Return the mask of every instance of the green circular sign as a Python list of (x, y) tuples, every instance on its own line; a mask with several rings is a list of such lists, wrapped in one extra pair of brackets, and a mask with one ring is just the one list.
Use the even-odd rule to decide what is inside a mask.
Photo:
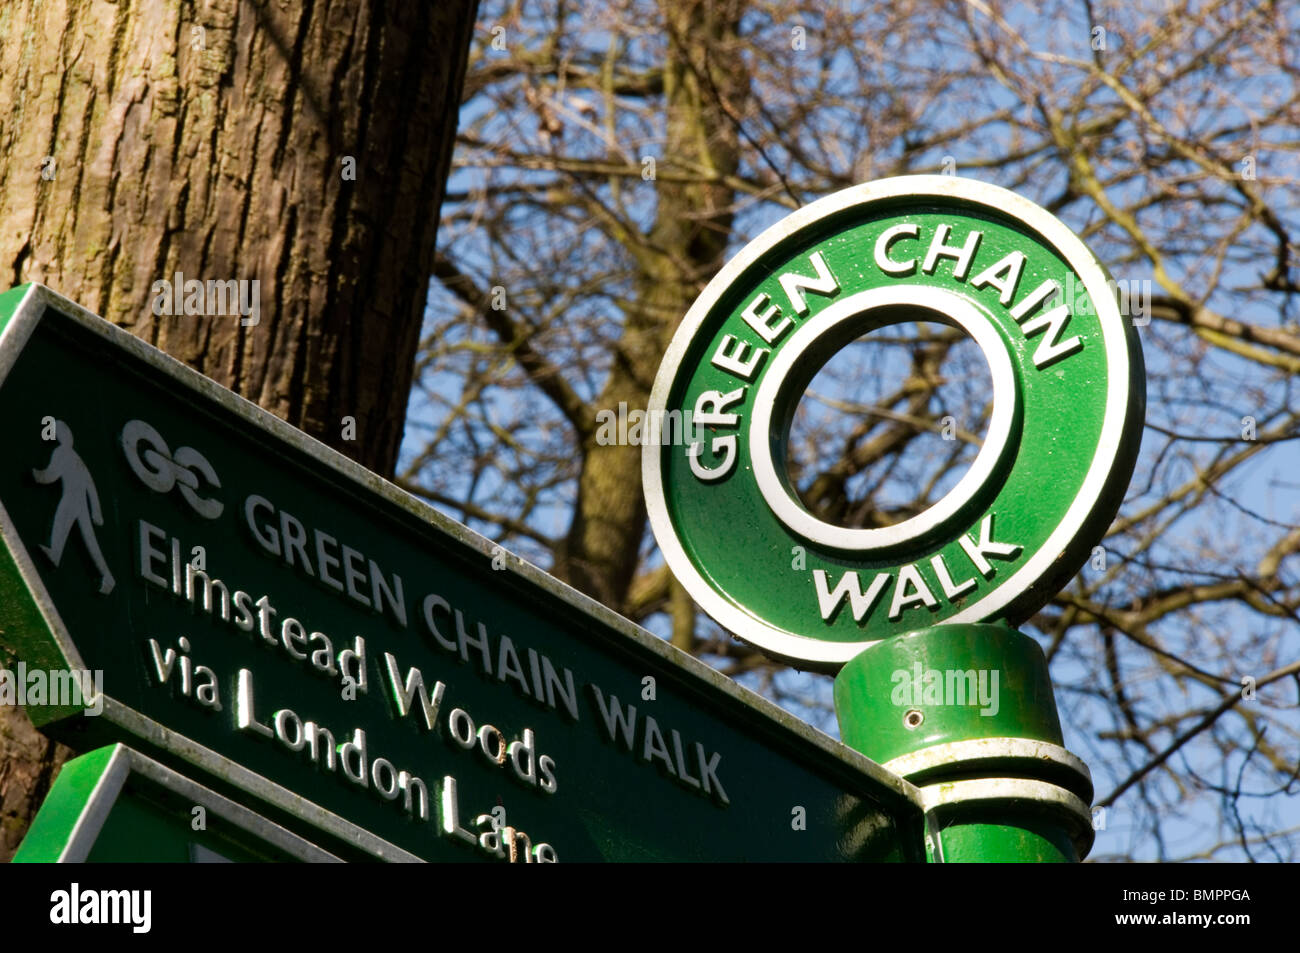
[[(1132, 474), (1143, 423), (1145, 394), (1140, 345), (1100, 264), (1061, 222), (1037, 205), (999, 187), (948, 176), (906, 176), (854, 186), (801, 209), (760, 235), (727, 264), (692, 306), (668, 349), (650, 398), (653, 439), (644, 446), (644, 484), (652, 527), (670, 568), (698, 603), (724, 627), (768, 653), (807, 667), (834, 669), (880, 639), (941, 622), (1022, 621), (1040, 608), (1082, 565), (1114, 516)], [(943, 498), (917, 515), (885, 528), (845, 528), (822, 521), (803, 507), (784, 469), (793, 412), (815, 374), (841, 347), (876, 328), (907, 321), (935, 321), (960, 329), (973, 338), (990, 366), (993, 405), (985, 439), (969, 470)]]

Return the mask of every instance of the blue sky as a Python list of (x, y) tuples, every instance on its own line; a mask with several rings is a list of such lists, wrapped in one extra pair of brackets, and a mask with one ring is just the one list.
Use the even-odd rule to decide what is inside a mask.
[[(1158, 543), (1142, 557), (1167, 568), (1156, 576), (1204, 582), (1252, 568), (1252, 542), (1300, 522), (1300, 447), (1295, 441), (1269, 445), (1215, 488), (1217, 498), (1162, 529)], [(1262, 380), (1260, 365), (1219, 349), (1198, 345), (1183, 329), (1156, 322), (1139, 330), (1151, 382), (1147, 424), (1194, 438), (1239, 438), (1243, 417), (1255, 415), (1262, 431), (1273, 409), (1295, 408), (1294, 383), (1278, 375)], [(1232, 679), (1300, 657), (1300, 627), (1230, 605), (1211, 604), (1181, 613), (1158, 628), (1169, 648), (1223, 676), (1226, 691)], [(1131, 795), (1110, 810), (1093, 856), (1181, 857), (1205, 846), (1219, 822), (1222, 796), (1206, 791), (1179, 791), (1166, 778), (1154, 785), (1155, 799), (1148, 805)], [(1051, 666), (1068, 747), (1090, 763), (1099, 796), (1106, 793), (1146, 756), (1133, 745), (1099, 744), (1098, 734), (1113, 730), (1114, 706), (1092, 693), (1100, 642), (1094, 634), (1069, 641)], [(976, 138), (944, 142), (912, 158), (916, 169), (929, 171), (951, 155), (958, 173), (1012, 188), (1041, 203), (1061, 193), (1066, 174), (1058, 165), (1026, 178), (1023, 166), (984, 172), (969, 164), (1009, 148), (1013, 125), (996, 123)], [(1130, 512), (1188, 478), (1225, 445), (1193, 439), (1167, 446), (1167, 436), (1149, 427), (1124, 512)], [(1161, 116), (1167, 124), (1191, 138), (1264, 108), (1276, 78), (1259, 75), (1218, 84), (1213, 106)], [(1228, 262), (1206, 304), (1226, 315), (1270, 327), (1279, 324), (1276, 297), (1239, 290), (1258, 282), (1263, 265), (1243, 255)], [(1131, 653), (1140, 668), (1127, 673), (1136, 703), (1149, 718), (1212, 703), (1217, 692), (1193, 682), (1177, 682), (1141, 653)], [(412, 400), (402, 461), (413, 459), (447, 410), (437, 402), (456, 402), (463, 382), (457, 368), (436, 365)], [(1148, 262), (1128, 263), (1126, 243), (1111, 229), (1098, 229), (1096, 204), (1085, 201), (1066, 206), (1061, 218), (1087, 241), (1119, 280), (1139, 283), (1154, 278)], [(1024, 7), (1012, 7), (1008, 19), (1031, 46), (1087, 57), (1090, 32), (1078, 4), (1065, 17), (1037, 18)], [(1300, 828), (1300, 802), (1246, 776), (1241, 814), (1267, 831)], [(536, 444), (556, 439), (554, 414), (524, 412), (540, 399), (536, 394), (501, 387), (484, 402), (494, 421), (531, 420), (516, 438)], [(787, 671), (776, 677), (782, 686), (813, 703), (785, 700), (786, 707), (834, 736), (838, 732), (827, 709), (830, 681)], [(1228, 788), (1234, 785), (1241, 752), (1222, 757), (1206, 738), (1176, 754), (1171, 761), (1185, 778), (1188, 768)], [(490, 111), (485, 100), (473, 100), (462, 113), (462, 130), (485, 120), (481, 135), (527, 140), (526, 115)], [(1283, 146), (1295, 129), (1257, 129), (1256, 173), (1262, 177), (1292, 174), (1285, 163), (1296, 158)], [(1260, 695), (1281, 708), (1270, 731), (1290, 733), (1273, 741), (1296, 750), (1296, 684), (1287, 681)], [(786, 213), (778, 203), (745, 204), (738, 216), (731, 252)], [(1110, 55), (1123, 55), (1133, 42), (1130, 14), (1100, 7)], [(481, 237), (457, 235), (457, 260), (487, 276), (493, 269), (492, 248)], [(475, 169), (455, 172), (448, 191), (463, 192), (484, 181), (540, 181), (539, 172), (489, 173)], [(627, 158), (653, 153), (663, 127), (654, 120), (620, 138)], [(562, 536), (569, 516), (562, 491), (532, 519), (541, 532)], [(894, 49), (898, 70), (932, 65), (944, 48), (937, 42)], [(1238, 672), (1227, 672), (1208, 635), (1228, 632), (1252, 648), (1242, 653)], [(624, 193), (633, 214), (646, 223), (654, 213), (654, 189), (630, 183)], [(479, 476), (478, 499), (509, 499), (516, 490), (499, 470)], [(576, 254), (600, 254), (579, 225), (555, 222), (554, 241), (571, 241)], [(1148, 838), (1132, 839), (1146, 810), (1162, 812), (1165, 854)], [(605, 343), (561, 340), (552, 357), (561, 364)], [(455, 497), (469, 491), (468, 476), (444, 466), (439, 489)], [(1138, 200), (1153, 184), (1140, 176), (1113, 188), (1115, 201)], [(819, 119), (854, 141), (851, 113), (829, 109)], [(429, 298), (429, 327), (454, 306), (435, 282)], [(617, 325), (617, 312), (610, 297), (593, 296), (584, 305)], [(1178, 277), (1194, 290), (1210, 280), (1193, 258)], [(747, 30), (788, 32), (791, 23), (752, 17)], [(598, 374), (574, 381), (583, 398), (593, 399), (603, 382)], [(566, 144), (567, 155), (601, 155), (596, 139)], [(823, 61), (831, 72), (848, 69), (848, 55), (826, 48)], [(811, 50), (826, 42), (817, 16), (806, 19)], [(987, 109), (1015, 106), (1014, 97), (993, 87)], [(601, 49), (610, 38), (597, 28), (581, 37), (581, 45)], [(514, 549), (546, 566), (545, 551), (522, 540)], [(1221, 723), (1240, 745), (1244, 736), (1241, 720), (1230, 714)], [(778, 142), (769, 145), (768, 159), (778, 165), (791, 161)], [(649, 59), (655, 45), (631, 43), (629, 57)], [(1123, 575), (1107, 591), (1118, 604), (1127, 598)], [(662, 615), (649, 619), (649, 629), (666, 638), (668, 621)], [(1064, 70), (1057, 95), (1084, 81)], [(479, 38), (484, 39), (493, 4), (484, 4)], [(1293, 196), (1279, 211), (1296, 225)], [(1220, 859), (1245, 859), (1248, 847), (1220, 854)], [(535, 227), (521, 208), (515, 221), (520, 229)], [(1096, 107), (1114, 99), (1104, 90), (1093, 95)], [(449, 334), (475, 338), (476, 329), (457, 327)], [(1124, 542), (1110, 545), (1112, 560), (1123, 554)], [(1134, 133), (1116, 136), (1116, 154)], [(464, 511), (446, 505), (449, 515), (464, 520)], [(496, 528), (466, 520), (490, 536)], [(1281, 321), (1297, 320), (1291, 307)], [(741, 679), (758, 688), (757, 675)], [(1025, 631), (1047, 643), (1031, 625)], [(645, 564), (659, 564), (657, 552)]]

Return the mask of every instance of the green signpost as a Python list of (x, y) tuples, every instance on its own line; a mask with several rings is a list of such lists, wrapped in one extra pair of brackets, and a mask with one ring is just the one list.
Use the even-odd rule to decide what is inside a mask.
[[(831, 195), (788, 216), (747, 245), (711, 282), (681, 322), (651, 393), (649, 416), (667, 424), (689, 420), (687, 440), (653, 440), (644, 448), (643, 473), (651, 524), (668, 564), (698, 604), (737, 636), (795, 665), (837, 672), (836, 707), (845, 740), (923, 788), (933, 859), (1078, 859), (1089, 849), (1091, 782), (1084, 764), (1064, 750), (1044, 658), (1036, 643), (1009, 627), (1028, 619), (1081, 567), (1118, 509), (1136, 459), (1145, 409), (1141, 348), (1099, 263), (1066, 227), (1038, 206), (1004, 189), (949, 176), (909, 176), (869, 183)], [(986, 437), (970, 469), (944, 497), (916, 516), (882, 528), (846, 528), (827, 523), (804, 509), (784, 466), (792, 416), (809, 382), (840, 347), (877, 328), (908, 321), (934, 321), (962, 330), (977, 342), (991, 370), (992, 408)]]
[(18, 862), (338, 862), (336, 857), (240, 805), (119, 743), (102, 747), (65, 763), (13, 861)]
[[(8, 450), (0, 479), (0, 642), (13, 658), (0, 676), (0, 703), (26, 705), (38, 728), (100, 761), (69, 763), (69, 778), (101, 769), (119, 741), (340, 859), (533, 861), (574, 860), (922, 860), (922, 794), (912, 786), (206, 379), (41, 286), (27, 285), (0, 296), (0, 407)], [(58, 825), (35, 826), (27, 856), (50, 857)]]
[[(967, 180), (919, 175), (865, 184), (815, 202), (763, 233), (721, 271), (680, 324), (654, 386), (643, 470), (650, 521), (669, 566), (698, 603), (733, 633), (780, 660), (837, 674), (834, 699), (844, 739), (867, 760), (143, 343), (36, 284), (0, 294), (0, 407), (8, 452), (0, 477), (0, 643), (15, 659), (0, 675), (0, 704), (25, 704), (41, 730), (88, 754), (67, 765), (22, 850), (24, 859), (121, 857), (124, 828), (149, 837), (148, 856), (417, 860), (1080, 860), (1091, 847), (1091, 776), (1064, 744), (1045, 659), (1037, 643), (1015, 630), (1081, 567), (1117, 510), (1134, 466), (1145, 407), (1141, 350), (1099, 263), (1055, 217), (1011, 192)], [(905, 321), (937, 321), (965, 331), (981, 347), (994, 381), (988, 434), (970, 469), (937, 504), (893, 526), (845, 529), (806, 511), (783, 467), (791, 419), (807, 384), (838, 348), (874, 329)], [(207, 804), (225, 824), (204, 841), (185, 832), (188, 814)]]

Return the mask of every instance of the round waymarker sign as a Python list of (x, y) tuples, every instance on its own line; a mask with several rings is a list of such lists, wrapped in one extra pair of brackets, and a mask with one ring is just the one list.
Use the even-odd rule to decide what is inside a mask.
[[(702, 608), (735, 635), (772, 655), (806, 667), (834, 669), (881, 639), (942, 622), (1022, 621), (1040, 608), (1081, 567), (1117, 512), (1135, 463), (1144, 415), (1145, 389), (1140, 345), (1100, 264), (1058, 218), (1003, 188), (949, 176), (906, 176), (854, 186), (807, 206), (765, 231), (724, 267), (690, 309), (670, 344), (652, 393), (642, 472), (651, 524), (670, 569)], [(786, 471), (786, 447), (795, 409), (814, 376), (839, 349), (876, 328), (911, 321), (941, 322), (975, 339), (993, 379), (987, 436), (969, 469), (945, 496), (917, 515), (881, 528), (846, 528), (823, 521), (804, 508)]]

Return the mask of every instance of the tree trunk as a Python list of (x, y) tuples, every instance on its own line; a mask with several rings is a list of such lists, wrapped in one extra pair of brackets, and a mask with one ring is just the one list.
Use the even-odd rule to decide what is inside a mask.
[[(268, 3), (251, 0), (121, 0), (117, 2), (4, 0), (0, 19), (0, 287), (39, 280), (383, 475), (393, 474), (402, 433), (477, 0), (408, 3), (362, 0)], [(0, 858), (10, 858), (65, 755), (34, 732), (21, 709), (0, 709)], [(187, 279), (258, 281), (258, 323), (246, 326), (238, 315), (157, 315), (155, 284), (179, 273)]]
[[(657, 208), (654, 226), (635, 251), (639, 267), (635, 300), (629, 304), (609, 376), (595, 406), (602, 408), (646, 408), (657, 368), (674, 329), (704, 285), (720, 267), (731, 228), (734, 191), (722, 181), (737, 171), (739, 152), (736, 122), (748, 93), (748, 82), (738, 50), (737, 30), (743, 4), (737, 0), (661, 0), (670, 43), (664, 77), (668, 123), (663, 164), (706, 171), (699, 181), (656, 181)], [(609, 606), (623, 612), (637, 564), (646, 521), (639, 447), (598, 445), (594, 432), (587, 440), (573, 520), (555, 564), (555, 574)]]

